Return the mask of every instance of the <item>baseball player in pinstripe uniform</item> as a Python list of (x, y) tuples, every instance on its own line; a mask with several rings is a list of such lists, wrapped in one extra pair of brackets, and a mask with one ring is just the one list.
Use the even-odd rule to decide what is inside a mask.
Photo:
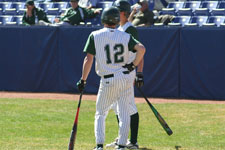
[[(117, 0), (113, 5), (119, 9), (120, 13), (120, 25), (118, 29), (118, 30), (129, 33), (130, 34), (136, 39), (139, 40), (138, 38), (138, 34), (136, 29), (129, 21), (128, 23), (128, 18), (131, 10), (131, 6), (128, 1), (122, 0)], [(130, 108), (129, 108), (131, 120), (130, 123), (130, 139), (127, 143), (126, 147), (129, 149), (138, 149), (139, 147), (137, 141), (138, 132), (139, 120), (139, 116), (135, 102), (134, 97), (135, 96), (133, 96), (129, 103)], [(143, 73), (142, 75), (143, 67), (143, 58), (137, 68), (137, 72), (135, 80), (135, 84), (138, 88), (139, 87), (143, 86), (144, 82), (143, 81)], [(118, 139), (117, 137), (115, 141), (111, 143), (106, 145), (106, 147), (115, 147), (117, 144), (117, 139)], [(117, 120), (119, 120), (118, 117), (118, 112), (116, 104), (113, 104), (111, 108), (114, 109), (115, 112), (117, 116)], [(129, 52), (130, 54), (130, 61), (133, 61), (136, 55), (137, 54), (133, 52)]]
[[(95, 150), (103, 150), (103, 146), (105, 137), (105, 119), (110, 108), (113, 103), (117, 103), (117, 107), (119, 120), (119, 124), (118, 143), (116, 150), (124, 150), (126, 145), (127, 137), (128, 139), (130, 121), (129, 106), (129, 102), (133, 95), (133, 82), (135, 78), (135, 69), (142, 59), (144, 55), (145, 51), (145, 47), (141, 43), (136, 40), (129, 34), (115, 29), (120, 20), (119, 12), (117, 8), (113, 7), (109, 7), (104, 10), (101, 17), (101, 20), (104, 25), (104, 28), (93, 32), (90, 34), (85, 46), (84, 50), (87, 54), (84, 60), (81, 80), (78, 81), (77, 86), (81, 93), (84, 89), (89, 72), (90, 72), (94, 57), (95, 57), (96, 61), (96, 72), (101, 78), (100, 85), (97, 97), (96, 105), (95, 124), (95, 128), (96, 146)], [(131, 62), (129, 62), (129, 51), (135, 51), (137, 52), (135, 59)]]

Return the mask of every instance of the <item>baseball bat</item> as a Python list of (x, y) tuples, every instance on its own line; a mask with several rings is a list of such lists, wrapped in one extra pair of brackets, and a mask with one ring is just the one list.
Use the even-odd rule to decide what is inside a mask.
[(163, 128), (169, 136), (173, 134), (173, 132), (170, 128), (166, 122), (156, 109), (150, 102), (144, 94), (140, 88), (137, 88), (140, 93), (144, 98), (150, 107), (153, 112), (155, 116), (156, 117)]
[(74, 146), (76, 138), (77, 131), (78, 121), (79, 112), (81, 103), (81, 99), (82, 99), (83, 92), (81, 92), (80, 95), (78, 105), (76, 114), (73, 126), (71, 133), (70, 139), (69, 143), (68, 150), (74, 150)]

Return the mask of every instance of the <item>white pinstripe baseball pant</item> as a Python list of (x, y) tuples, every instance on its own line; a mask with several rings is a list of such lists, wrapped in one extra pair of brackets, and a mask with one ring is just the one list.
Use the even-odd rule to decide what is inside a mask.
[(102, 144), (104, 143), (105, 135), (105, 119), (107, 115), (111, 105), (114, 103), (117, 103), (118, 114), (119, 118), (119, 127), (118, 144), (121, 145), (126, 145), (127, 140), (129, 132), (130, 122), (129, 106), (128, 102), (131, 98), (132, 100), (133, 92), (133, 85), (134, 77), (133, 73), (127, 74), (121, 72), (119, 73), (114, 74), (114, 77), (109, 78), (105, 79), (106, 78), (101, 78), (100, 85), (97, 97), (96, 105), (95, 124), (95, 131), (96, 143), (98, 144)]

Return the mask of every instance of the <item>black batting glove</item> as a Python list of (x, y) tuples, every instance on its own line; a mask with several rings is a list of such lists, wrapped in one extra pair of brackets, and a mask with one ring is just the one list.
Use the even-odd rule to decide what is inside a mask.
[(81, 79), (76, 83), (78, 84), (76, 84), (78, 89), (80, 93), (83, 92), (84, 88), (85, 88), (86, 82), (87, 81)]
[(125, 64), (125, 65), (121, 67), (126, 68), (127, 68), (129, 72), (132, 72), (136, 67), (133, 63), (133, 62), (129, 64)]
[(143, 86), (144, 85), (143, 74), (142, 72), (137, 72), (135, 80), (135, 86), (139, 88)]

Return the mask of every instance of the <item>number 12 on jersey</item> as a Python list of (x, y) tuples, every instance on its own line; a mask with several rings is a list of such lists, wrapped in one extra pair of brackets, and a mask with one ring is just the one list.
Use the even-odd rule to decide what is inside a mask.
[[(112, 60), (113, 59), (114, 59), (114, 63), (119, 63), (124, 62), (124, 57), (122, 56), (124, 52), (124, 46), (121, 44), (116, 44), (113, 46), (113, 50), (114, 51), (110, 51), (110, 46), (108, 43), (104, 48), (104, 49), (106, 53), (106, 59), (107, 57), (106, 63), (109, 64), (113, 63)], [(113, 58), (111, 58), (111, 53), (113, 52), (114, 54)]]

